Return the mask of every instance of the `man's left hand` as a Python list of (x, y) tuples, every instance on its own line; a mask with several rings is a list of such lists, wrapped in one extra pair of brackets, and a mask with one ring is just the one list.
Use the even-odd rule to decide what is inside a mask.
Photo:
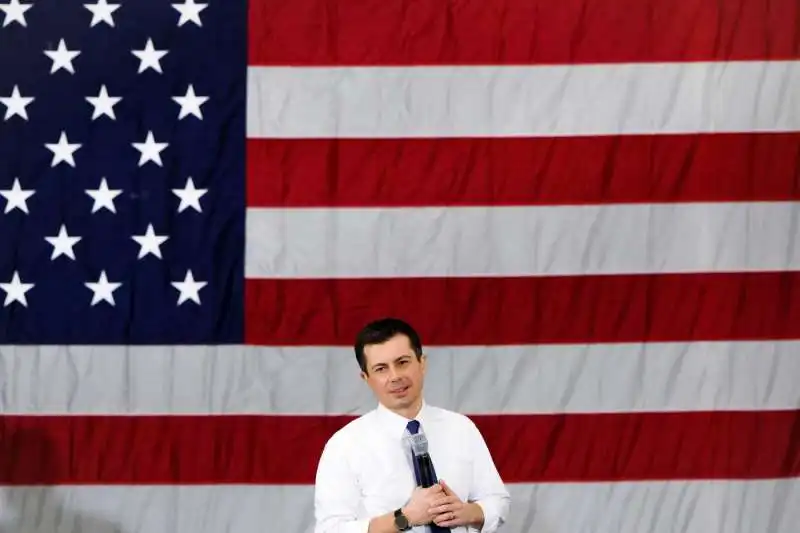
[(472, 525), (477, 526), (481, 525), (484, 519), (482, 508), (478, 505), (474, 503), (464, 503), (442, 479), (439, 482), (444, 491), (445, 495), (437, 499), (432, 506), (430, 512), (436, 515), (433, 521), (437, 525), (445, 527), (452, 527)]

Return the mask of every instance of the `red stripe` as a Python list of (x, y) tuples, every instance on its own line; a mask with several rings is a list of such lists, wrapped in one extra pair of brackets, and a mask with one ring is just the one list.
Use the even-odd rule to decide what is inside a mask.
[(428, 344), (449, 345), (540, 343), (576, 343), (800, 338), (800, 272), (740, 273), (499, 278), (299, 279), (249, 279), (246, 285), (246, 343), (276, 345), (352, 345), (356, 333), (364, 324), (380, 316), (395, 315), (411, 321)]
[(249, 63), (256, 65), (388, 65), (411, 64), (534, 64), (779, 59), (800, 58), (800, 7), (796, 0), (453, 0), (249, 0)]
[[(319, 456), (326, 439), (350, 417), (199, 416), (68, 417), (3, 417), (0, 480), (3, 484), (168, 484), (231, 483), (312, 484)], [(800, 421), (800, 412), (714, 412), (566, 415), (472, 416), (483, 433), (501, 474), (506, 482), (579, 481), (725, 478), (768, 478), (800, 475), (800, 441), (796, 436)]]
[(800, 133), (754, 134), (575, 137), (553, 138), (377, 139), (329, 139), (319, 140), (249, 139), (248, 144), (248, 205), (261, 207), (338, 206), (390, 206), (555, 204), (795, 200), (800, 198)]

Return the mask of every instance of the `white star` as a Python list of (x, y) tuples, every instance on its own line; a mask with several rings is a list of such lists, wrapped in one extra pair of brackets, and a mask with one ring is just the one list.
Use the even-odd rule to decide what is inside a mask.
[(107, 0), (99, 0), (94, 4), (84, 4), (85, 8), (92, 12), (93, 17), (90, 26), (93, 27), (101, 22), (106, 22), (109, 26), (114, 27), (114, 21), (112, 15), (120, 6), (119, 4), (107, 4)]
[(156, 143), (152, 131), (148, 131), (146, 139), (143, 143), (132, 143), (132, 146), (141, 153), (138, 166), (142, 166), (150, 160), (159, 166), (163, 166), (160, 154), (161, 152), (170, 145), (167, 143)]
[(32, 7), (32, 4), (20, 4), (18, 0), (10, 0), (10, 2), (5, 4), (0, 4), (0, 8), (5, 14), (3, 27), (9, 26), (11, 22), (18, 22), (22, 27), (27, 27), (26, 19), (24, 14)]
[(147, 68), (151, 68), (159, 73), (163, 73), (160, 63), (160, 61), (164, 56), (168, 54), (168, 50), (156, 50), (151, 38), (148, 38), (145, 48), (142, 50), (133, 50), (132, 53), (141, 60), (138, 73), (144, 72)]
[(105, 85), (102, 85), (99, 92), (98, 96), (94, 97), (86, 97), (86, 100), (95, 108), (92, 117), (92, 121), (103, 115), (109, 116), (112, 120), (116, 119), (113, 107), (115, 105), (121, 101), (122, 97), (113, 97), (109, 96)]
[(68, 234), (64, 224), (62, 224), (57, 236), (46, 236), (45, 238), (54, 248), (51, 257), (51, 261), (63, 254), (74, 260), (76, 259), (73, 248), (75, 244), (81, 240), (81, 237), (70, 237)]
[(208, 4), (197, 4), (192, 0), (187, 0), (182, 4), (172, 4), (172, 7), (180, 13), (180, 19), (177, 26), (181, 26), (190, 21), (195, 23), (198, 27), (202, 27), (202, 23), (200, 17), (200, 12), (207, 8)]
[(36, 99), (33, 97), (22, 97), (20, 93), (17, 85), (15, 85), (10, 96), (8, 97), (0, 97), (0, 102), (7, 107), (6, 113), (4, 118), (7, 122), (13, 116), (18, 115), (27, 121), (28, 117), (26, 107)]
[(109, 282), (105, 270), (102, 270), (97, 282), (86, 282), (85, 286), (90, 289), (93, 293), (91, 304), (93, 306), (102, 301), (106, 301), (114, 307), (115, 303), (113, 292), (119, 288), (122, 284), (118, 282)]
[(76, 72), (71, 62), (82, 52), (76, 50), (72, 51), (67, 49), (64, 39), (61, 39), (56, 51), (45, 50), (44, 52), (53, 62), (50, 72), (51, 75), (62, 68), (73, 74)]
[(187, 270), (187, 272), (183, 282), (177, 281), (171, 282), (171, 285), (177, 289), (180, 293), (177, 305), (180, 305), (188, 300), (191, 300), (201, 305), (199, 291), (207, 285), (207, 282), (195, 281), (191, 270)]
[(27, 308), (27, 302), (26, 293), (35, 286), (35, 284), (29, 283), (22, 283), (17, 271), (14, 271), (11, 281), (7, 283), (0, 283), (0, 289), (6, 292), (4, 307), (6, 307), (15, 301), (17, 301)]
[(7, 202), (4, 213), (8, 213), (16, 207), (25, 213), (30, 214), (27, 205), (27, 199), (35, 194), (35, 190), (25, 190), (21, 189), (20, 183), (18, 178), (15, 178), (11, 189), (4, 190), (0, 190), (0, 195), (6, 198)]
[(140, 250), (137, 259), (141, 259), (149, 253), (151, 253), (160, 259), (163, 259), (160, 248), (161, 244), (168, 240), (169, 236), (159, 236), (155, 234), (152, 224), (148, 224), (147, 230), (144, 235), (135, 235), (131, 237), (140, 245)]
[(114, 198), (115, 198), (122, 193), (121, 189), (110, 190), (105, 177), (103, 177), (99, 189), (88, 189), (84, 191), (94, 200), (93, 204), (92, 213), (98, 212), (101, 208), (107, 208), (111, 213), (116, 213), (114, 202)]
[(199, 201), (201, 197), (207, 193), (208, 189), (196, 189), (192, 178), (189, 176), (183, 189), (172, 189), (173, 193), (180, 198), (180, 204), (178, 208), (179, 213), (190, 207), (194, 208), (198, 212), (202, 212), (201, 206)]
[(203, 116), (200, 107), (210, 99), (205, 96), (196, 96), (193, 86), (190, 84), (185, 95), (186, 96), (176, 96), (172, 99), (181, 106), (180, 113), (178, 118), (182, 119), (190, 114), (193, 115), (202, 120)]
[(74, 152), (78, 150), (82, 145), (78, 143), (70, 144), (64, 131), (62, 131), (60, 135), (58, 143), (46, 143), (45, 145), (53, 154), (53, 158), (51, 163), (51, 167), (54, 167), (61, 162), (64, 162), (75, 168)]

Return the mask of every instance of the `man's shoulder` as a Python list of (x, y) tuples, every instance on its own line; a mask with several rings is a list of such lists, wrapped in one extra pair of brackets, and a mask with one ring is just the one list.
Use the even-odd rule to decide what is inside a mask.
[(326, 448), (349, 447), (350, 444), (357, 443), (363, 440), (365, 436), (373, 427), (376, 413), (374, 409), (353, 419), (337, 430), (330, 436), (326, 444)]
[(428, 408), (431, 418), (437, 421), (442, 422), (467, 431), (477, 431), (477, 427), (472, 419), (462, 413), (452, 410), (436, 406), (429, 405)]

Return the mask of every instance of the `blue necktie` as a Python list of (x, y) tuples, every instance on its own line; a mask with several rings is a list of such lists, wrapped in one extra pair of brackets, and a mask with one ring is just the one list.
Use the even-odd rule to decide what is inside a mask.
[[(417, 420), (412, 420), (407, 423), (407, 428), (410, 434), (414, 435), (419, 432), (420, 424)], [(434, 523), (430, 523), (429, 525), (431, 533), (449, 533), (451, 529), (439, 526)], [(415, 477), (418, 486), (421, 486), (421, 478), (418, 465), (412, 453), (412, 463), (414, 467)], [(431, 468), (432, 480), (435, 484), (439, 481), (435, 471), (431, 460)]]

